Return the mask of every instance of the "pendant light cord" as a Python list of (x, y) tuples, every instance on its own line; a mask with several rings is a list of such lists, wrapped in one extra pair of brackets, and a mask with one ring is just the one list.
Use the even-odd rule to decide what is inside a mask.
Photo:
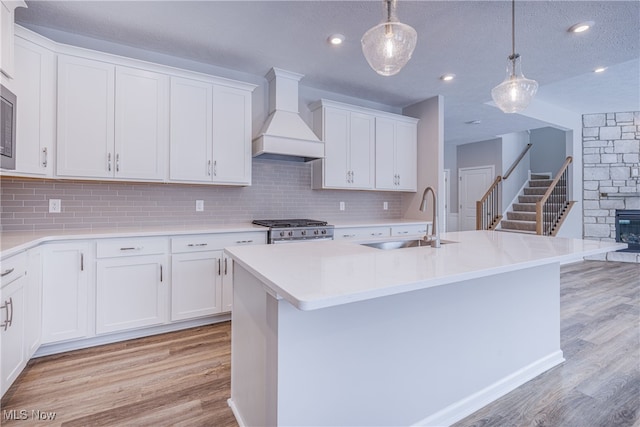
[(512, 55), (515, 59), (515, 11), (515, 0), (512, 0)]

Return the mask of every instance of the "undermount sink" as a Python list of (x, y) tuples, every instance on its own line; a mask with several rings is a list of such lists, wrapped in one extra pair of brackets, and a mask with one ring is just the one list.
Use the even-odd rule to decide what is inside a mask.
[[(374, 248), (385, 250), (400, 249), (404, 248), (421, 247), (431, 247), (431, 241), (426, 241), (422, 239), (417, 239), (415, 240), (386, 241), (371, 242), (369, 243), (361, 243), (361, 245), (368, 246)], [(458, 242), (447, 240), (440, 240), (441, 245), (453, 243), (457, 243)]]

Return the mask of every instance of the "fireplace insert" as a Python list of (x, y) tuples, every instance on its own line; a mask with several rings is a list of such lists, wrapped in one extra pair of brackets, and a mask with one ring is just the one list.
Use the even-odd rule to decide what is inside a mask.
[(615, 220), (616, 234), (616, 241), (626, 243), (628, 244), (628, 248), (619, 250), (625, 252), (640, 252), (640, 210), (616, 210)]

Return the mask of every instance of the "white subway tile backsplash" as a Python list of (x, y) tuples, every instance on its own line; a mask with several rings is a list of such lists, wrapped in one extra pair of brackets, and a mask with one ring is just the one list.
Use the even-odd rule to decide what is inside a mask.
[[(106, 227), (131, 227), (149, 225), (170, 225), (217, 224), (248, 222), (257, 218), (299, 218), (359, 220), (401, 218), (401, 194), (389, 192), (330, 190), (311, 190), (311, 164), (283, 161), (253, 159), (253, 184), (248, 187), (224, 187), (220, 186), (142, 183), (35, 180), (3, 177), (0, 182), (0, 226), (3, 231), (13, 231), (101, 228)], [(48, 214), (48, 198), (62, 199), (62, 213)], [(204, 201), (205, 211), (195, 212), (195, 199)], [(347, 211), (338, 211), (339, 201), (347, 201)], [(388, 201), (389, 210), (382, 210), (383, 201)]]

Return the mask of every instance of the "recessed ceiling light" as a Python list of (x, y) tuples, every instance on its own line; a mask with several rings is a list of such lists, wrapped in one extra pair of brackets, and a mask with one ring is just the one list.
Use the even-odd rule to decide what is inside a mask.
[(599, 67), (595, 69), (594, 70), (595, 73), (600, 73), (604, 72), (607, 68), (608, 67)]
[(345, 38), (345, 36), (341, 34), (337, 34), (337, 33), (329, 36), (327, 40), (332, 45), (340, 45), (344, 42)]
[(574, 33), (581, 33), (586, 31), (591, 28), (594, 24), (594, 22), (592, 21), (587, 21), (585, 22), (577, 23), (569, 28), (568, 31)]
[(455, 74), (449, 73), (450, 74), (445, 74), (441, 76), (440, 77), (441, 80), (446, 81), (450, 81), (454, 79), (455, 78)]

